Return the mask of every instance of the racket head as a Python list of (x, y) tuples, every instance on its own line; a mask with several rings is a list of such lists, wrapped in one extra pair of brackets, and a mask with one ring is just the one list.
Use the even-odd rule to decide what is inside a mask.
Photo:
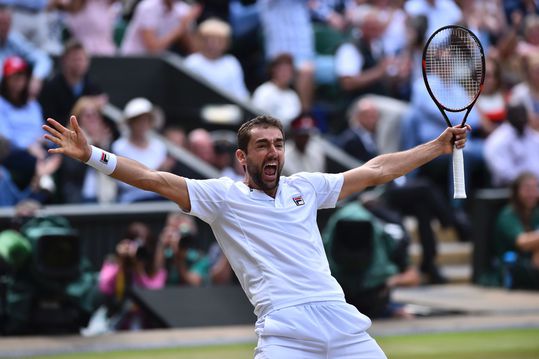
[(485, 61), (483, 48), (477, 36), (467, 28), (456, 25), (440, 27), (431, 35), (424, 46), (422, 58), (422, 73), (427, 90), (437, 106), (451, 112), (458, 112), (471, 109), (481, 92), (485, 76)]

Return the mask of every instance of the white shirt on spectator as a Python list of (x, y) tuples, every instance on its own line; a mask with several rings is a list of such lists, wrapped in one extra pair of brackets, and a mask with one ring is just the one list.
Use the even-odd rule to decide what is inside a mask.
[[(167, 153), (166, 146), (159, 140), (153, 137), (148, 140), (149, 142), (147, 148), (143, 148), (133, 145), (126, 137), (121, 137), (112, 144), (111, 148), (114, 153), (121, 156), (136, 160), (152, 170), (156, 170), (162, 165), (166, 158)], [(119, 191), (119, 201), (125, 203), (141, 200), (148, 199), (155, 197), (154, 193), (149, 191), (145, 191), (129, 185), (123, 182), (118, 181)]]
[(274, 117), (280, 120), (285, 128), (287, 128), (291, 121), (301, 113), (301, 105), (299, 97), (295, 91), (289, 88), (285, 89), (279, 88), (275, 83), (268, 81), (259, 86), (254, 92), (252, 98), (252, 102), (253, 106)]
[(513, 126), (508, 122), (504, 122), (486, 138), (484, 148), (484, 154), (486, 162), (492, 176), (493, 185), (498, 186), (508, 186), (518, 175), (524, 171), (531, 171), (539, 178), (539, 133), (530, 127), (526, 127), (522, 137), (518, 137), (517, 133)]
[(462, 12), (456, 3), (452, 0), (436, 0), (433, 6), (426, 0), (410, 0), (405, 2), (404, 7), (406, 12), (411, 16), (426, 15), (428, 22), (428, 27), (426, 33), (427, 39), (434, 31), (443, 26), (457, 24), (462, 18)]
[(244, 76), (242, 68), (238, 60), (233, 55), (225, 55), (217, 59), (208, 59), (200, 53), (195, 53), (188, 56), (184, 62), (187, 68), (191, 70), (221, 90), (241, 100), (248, 100), (249, 94), (244, 82)]
[(190, 7), (186, 3), (178, 1), (173, 2), (173, 6), (171, 11), (167, 11), (163, 0), (143, 0), (137, 6), (133, 17), (127, 28), (126, 33), (121, 46), (121, 53), (125, 55), (140, 55), (148, 53), (141, 36), (141, 30), (151, 29), (155, 31), (158, 37), (162, 37), (177, 28), (180, 23), (189, 11)]

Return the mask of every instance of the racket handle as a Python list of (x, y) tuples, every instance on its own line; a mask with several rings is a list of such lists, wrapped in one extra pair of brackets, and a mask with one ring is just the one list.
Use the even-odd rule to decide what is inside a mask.
[(452, 157), (453, 167), (454, 199), (460, 199), (467, 198), (466, 193), (465, 186), (464, 165), (463, 154), (463, 150), (461, 149), (454, 148)]

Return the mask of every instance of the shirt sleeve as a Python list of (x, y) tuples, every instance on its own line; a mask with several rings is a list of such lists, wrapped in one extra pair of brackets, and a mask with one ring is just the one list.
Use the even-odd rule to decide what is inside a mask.
[(329, 208), (334, 208), (336, 204), (341, 191), (344, 180), (343, 173), (336, 174), (316, 173), (303, 172), (297, 175), (311, 184), (316, 195), (318, 209)]
[(214, 221), (217, 216), (224, 201), (226, 191), (233, 182), (230, 178), (222, 178), (218, 179), (198, 180), (185, 178), (188, 189), (191, 209), (187, 214), (193, 215), (210, 224)]

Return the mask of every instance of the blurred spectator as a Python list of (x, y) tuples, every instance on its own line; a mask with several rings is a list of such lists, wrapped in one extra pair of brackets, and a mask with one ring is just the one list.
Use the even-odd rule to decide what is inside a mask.
[(185, 1), (163, 0), (144, 0), (137, 4), (134, 14), (126, 30), (125, 36), (122, 41), (121, 52), (124, 55), (135, 55), (160, 54), (170, 49), (175, 46), (179, 47), (184, 52), (189, 54), (192, 50), (192, 31), (191, 27), (202, 11), (202, 7), (197, 4), (190, 6)]
[(456, 24), (462, 21), (462, 11), (453, 0), (409, 0), (405, 2), (404, 7), (405, 11), (411, 16), (425, 15), (427, 18), (427, 22), (428, 26), (426, 32), (427, 38), (437, 29), (443, 26)]
[(408, 81), (409, 71), (404, 65), (406, 59), (397, 57), (393, 54), (385, 54), (382, 38), (385, 29), (377, 9), (371, 7), (364, 12), (358, 23), (359, 34), (353, 42), (345, 43), (338, 48), (335, 57), (335, 70), (341, 86), (351, 100), (366, 93), (385, 95), (390, 95), (397, 98), (401, 97), (398, 82)]
[(314, 93), (315, 57), (314, 37), (308, 1), (304, 0), (258, 0), (260, 16), (264, 39), (265, 57), (268, 61), (283, 53), (288, 53), (292, 55), (297, 73), (295, 88), (300, 98), (303, 111), (310, 111), (312, 106)]
[[(160, 170), (165, 162), (167, 153), (166, 146), (158, 139), (151, 135), (155, 122), (154, 106), (150, 101), (144, 98), (134, 98), (127, 103), (123, 112), (123, 122), (127, 129), (127, 133), (122, 134), (122, 136), (112, 144), (111, 149), (115, 154), (129, 158), (135, 159), (149, 168), (155, 170)], [(161, 199), (155, 193), (142, 190), (126, 184), (122, 182), (118, 182), (119, 195), (118, 200), (123, 203), (127, 203)]]
[(213, 139), (208, 131), (202, 128), (198, 128), (191, 131), (188, 135), (188, 149), (195, 155), (212, 166), (215, 162), (215, 155)]
[(30, 68), (27, 62), (20, 57), (15, 56), (5, 58), (2, 68), (3, 75), (0, 85), (0, 113), (2, 117), (2, 121), (0, 121), (0, 134), (9, 139), (14, 146), (23, 149), (30, 149), (35, 156), (39, 158), (45, 158), (45, 152), (41, 145), (42, 141), (42, 137), (45, 133), (41, 127), (43, 124), (43, 118), (41, 107), (38, 102), (30, 97), (30, 81), (31, 75)]
[(507, 117), (507, 107), (508, 95), (502, 87), (502, 77), (500, 64), (494, 56), (487, 56), (485, 63), (485, 79), (482, 92), (475, 105), (478, 111), (480, 118), (480, 137), (488, 137)]
[(413, 317), (403, 306), (396, 303), (391, 299), (391, 291), (396, 287), (417, 286), (422, 282), (417, 270), (411, 263), (408, 254), (409, 239), (401, 222), (388, 222), (376, 217), (358, 202), (354, 201), (344, 206), (331, 216), (323, 232), (323, 240), (332, 273), (343, 288), (347, 302), (355, 306), (363, 313), (372, 318), (386, 318), (390, 317), (405, 318)]
[(97, 84), (92, 81), (88, 74), (90, 63), (90, 59), (86, 51), (80, 42), (72, 39), (66, 42), (63, 53), (60, 59), (60, 71), (54, 75), (51, 79), (45, 82), (44, 87), (39, 100), (43, 109), (44, 118), (52, 118), (63, 124), (66, 124), (71, 114), (70, 112), (78, 99), (83, 96), (92, 96), (102, 105), (108, 102), (108, 97)]
[(13, 0), (2, 0), (2, 3), (12, 4), (12, 22), (13, 30), (21, 34), (35, 46), (52, 55), (58, 55), (62, 51), (61, 32), (61, 26), (59, 14), (52, 7), (54, 2), (59, 0), (25, 0), (21, 1)]
[(38, 48), (33, 46), (24, 36), (16, 32), (11, 30), (12, 18), (11, 7), (0, 4), (0, 62), (4, 62), (7, 57), (14, 56), (18, 56), (24, 59), (30, 63), (32, 67), (31, 77), (29, 87), (29, 96), (33, 98), (37, 97), (40, 93), (43, 81), (50, 73), (52, 69), (52, 61), (46, 53)]
[(539, 178), (531, 172), (523, 172), (512, 182), (510, 203), (505, 206), (498, 216), (495, 226), (495, 248), (496, 254), (503, 278), (504, 286), (511, 289), (539, 289)]
[(196, 223), (193, 217), (180, 213), (175, 212), (168, 215), (166, 223), (160, 235), (160, 242), (164, 252), (164, 266), (167, 270), (167, 285), (177, 285), (202, 286), (210, 283), (210, 264), (209, 259), (204, 252), (197, 248), (197, 238), (198, 232)]
[(137, 330), (151, 328), (152, 324), (139, 306), (129, 299), (130, 288), (135, 287), (150, 289), (159, 289), (165, 286), (167, 274), (162, 265), (163, 252), (160, 247), (157, 237), (152, 234), (150, 229), (146, 224), (139, 222), (133, 222), (129, 226), (124, 236), (116, 246), (115, 253), (106, 258), (99, 273), (99, 288), (102, 293), (107, 296), (108, 314), (111, 330)]
[(198, 27), (197, 33), (199, 42), (199, 47), (198, 51), (188, 56), (185, 60), (186, 67), (197, 74), (222, 91), (240, 100), (247, 100), (249, 97), (249, 93), (245, 85), (243, 70), (237, 58), (232, 55), (226, 53), (231, 41), (231, 29), (229, 25), (221, 20), (215, 19), (208, 19), (201, 23)]
[(297, 94), (291, 87), (294, 77), (293, 58), (288, 54), (280, 54), (270, 61), (269, 66), (269, 81), (262, 84), (254, 91), (252, 98), (252, 104), (265, 113), (279, 119), (287, 129), (290, 122), (300, 114), (301, 110), (301, 103)]
[(528, 121), (530, 126), (537, 131), (539, 131), (539, 50), (537, 50), (525, 57), (524, 67), (525, 79), (524, 81), (518, 84), (512, 89), (510, 102), (522, 103), (528, 111)]
[(283, 172), (289, 175), (304, 171), (307, 172), (325, 172), (326, 168), (326, 161), (325, 152), (322, 144), (316, 139), (317, 129), (315, 121), (312, 116), (306, 113), (302, 113), (291, 123), (290, 130), (290, 137), (286, 142), (285, 162), (283, 168)]
[(518, 49), (519, 53), (523, 56), (526, 56), (535, 53), (539, 51), (539, 14), (529, 14), (523, 19), (524, 23), (524, 27), (522, 40), (519, 44)]
[[(63, 203), (79, 203), (92, 202), (107, 203), (114, 202), (116, 198), (116, 183), (109, 177), (78, 161), (68, 158), (63, 158), (62, 164), (57, 175), (60, 200)], [(112, 142), (117, 138), (117, 130), (111, 122), (104, 119), (101, 113), (102, 108), (99, 102), (92, 97), (88, 97), (82, 96), (75, 104), (72, 113), (77, 119), (80, 127), (86, 135), (90, 144), (97, 146), (106, 150), (110, 150)]]
[(64, 22), (72, 37), (81, 43), (90, 55), (109, 56), (116, 54), (116, 46), (113, 38), (116, 23), (120, 13), (121, 7), (120, 1), (116, 0), (51, 0), (61, 9), (65, 11), (65, 15)]
[(494, 186), (508, 186), (516, 179), (518, 175), (524, 171), (528, 171), (534, 173), (539, 179), (539, 157), (535, 154), (539, 154), (539, 132), (535, 130), (530, 126), (529, 119), (529, 113), (522, 104), (513, 105), (508, 106), (507, 120), (500, 125), (486, 140), (485, 145), (485, 159), (491, 175), (491, 181)]
[(503, 0), (476, 0), (470, 1), (456, 0), (462, 11), (463, 19), (462, 25), (468, 28), (477, 35), (484, 49), (485, 53), (489, 53), (491, 45), (495, 43), (502, 33), (507, 31), (508, 26), (503, 7)]

